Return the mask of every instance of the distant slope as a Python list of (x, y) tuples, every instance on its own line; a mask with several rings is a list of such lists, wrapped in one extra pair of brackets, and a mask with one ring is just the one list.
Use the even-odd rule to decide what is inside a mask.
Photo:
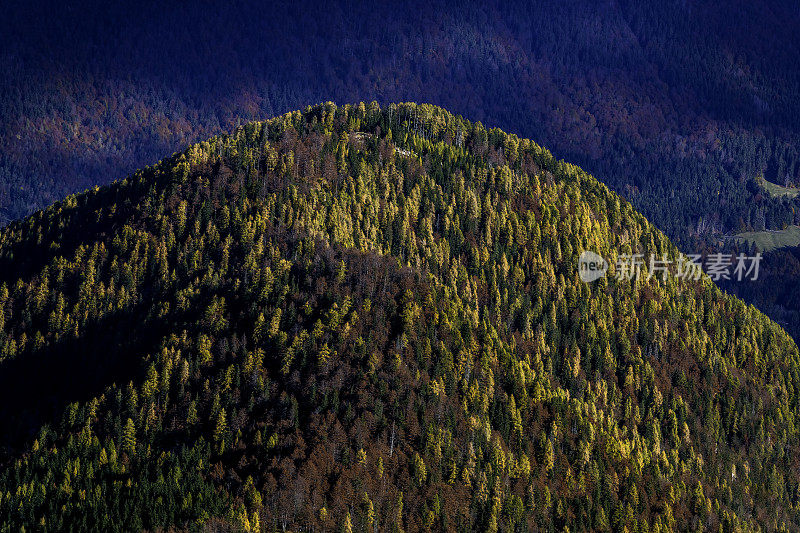
[(8, 448), (0, 472), (0, 530), (90, 530), (225, 527), (245, 530), (440, 531), (610, 530), (625, 531), (798, 529), (800, 357), (795, 343), (763, 314), (718, 290), (708, 279), (620, 281), (611, 276), (586, 285), (577, 277), (577, 256), (588, 248), (611, 260), (626, 252), (678, 254), (667, 238), (605, 186), (532, 142), (455, 116), (435, 107), (410, 104), (337, 106), (328, 104), (242, 127), (229, 136), (211, 138), (111, 186), (88, 191), (8, 226), (0, 235), (1, 434)]

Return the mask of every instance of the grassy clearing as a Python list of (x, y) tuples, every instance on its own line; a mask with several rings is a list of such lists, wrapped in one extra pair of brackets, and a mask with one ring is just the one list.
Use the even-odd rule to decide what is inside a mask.
[(788, 247), (792, 247), (800, 245), (800, 226), (793, 225), (781, 230), (773, 230), (746, 232), (735, 235), (733, 238), (741, 242), (753, 243), (757, 248), (763, 252), (767, 252), (779, 248)]
[(766, 180), (762, 181), (765, 190), (772, 196), (777, 197), (781, 197), (785, 196), (791, 198), (796, 197), (800, 192), (800, 188), (788, 187), (784, 187)]

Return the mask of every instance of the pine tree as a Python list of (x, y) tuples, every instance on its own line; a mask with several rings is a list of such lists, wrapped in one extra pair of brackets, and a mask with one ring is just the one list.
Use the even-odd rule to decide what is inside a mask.
[(213, 436), (214, 442), (219, 443), (224, 446), (224, 440), (226, 436), (227, 432), (227, 422), (225, 409), (221, 408), (216, 418), (214, 425), (214, 431)]
[(341, 526), (340, 531), (342, 533), (352, 533), (353, 531), (351, 516), (349, 512), (347, 512)]
[(125, 424), (121, 440), (122, 445), (122, 449), (130, 454), (134, 454), (136, 449), (137, 440), (136, 439), (136, 428), (134, 422), (131, 418), (128, 418)]

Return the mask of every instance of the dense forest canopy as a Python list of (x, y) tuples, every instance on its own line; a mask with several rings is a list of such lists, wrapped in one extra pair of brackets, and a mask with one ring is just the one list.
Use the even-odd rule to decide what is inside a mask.
[[(258, 531), (670, 531), (791, 531), (800, 527), (799, 427), (800, 355), (790, 336), (756, 309), (719, 290), (706, 276), (696, 281), (665, 277), (618, 279), (613, 273), (616, 256), (638, 252), (676, 258), (677, 248), (626, 201), (578, 167), (558, 160), (536, 143), (428, 105), (364, 103), (345, 107), (325, 104), (239, 127), (230, 135), (215, 136), (113, 184), (76, 195), (5, 227), (0, 237), (0, 402), (22, 406), (0, 416), (0, 531), (202, 529)], [(579, 281), (576, 259), (583, 250), (597, 251), (612, 263), (611, 274), (590, 284)], [(58, 368), (61, 377), (52, 384), (41, 368)]]

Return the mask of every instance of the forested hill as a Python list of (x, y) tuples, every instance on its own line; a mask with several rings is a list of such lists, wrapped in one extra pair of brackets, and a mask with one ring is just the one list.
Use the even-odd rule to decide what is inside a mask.
[[(403, 2), (312, 0), (264, 3), (260, 0), (207, 0), (196, 2), (69, 0), (5, 0), (0, 25), (0, 227), (76, 192), (119, 179), (175, 151), (253, 120), (273, 117), (318, 101), (426, 102), (535, 140), (559, 157), (581, 166), (630, 202), (687, 253), (720, 251), (721, 236), (800, 225), (800, 194), (770, 194), (770, 183), (795, 191), (800, 184), (800, 15), (797, 0), (612, 0), (507, 0), (493, 1), (415, 0)], [(791, 298), (800, 282), (799, 250), (774, 251), (764, 260), (761, 283), (730, 284), (725, 288), (757, 306), (800, 341), (800, 298)]]
[[(628, 204), (578, 167), (562, 162), (532, 142), (425, 105), (325, 105), (240, 127), (232, 135), (213, 138), (109, 186), (85, 192), (8, 226), (0, 234), (0, 431), (5, 449), (0, 470), (0, 531), (201, 529), (260, 531), (540, 531), (797, 530), (800, 526), (798, 405), (800, 359), (795, 343), (763, 314), (718, 290), (707, 278), (688, 282), (672, 276), (617, 280), (613, 260), (631, 252), (677, 255), (676, 247)], [(583, 249), (598, 252), (612, 263), (610, 275), (588, 284), (579, 280), (576, 260)]]

